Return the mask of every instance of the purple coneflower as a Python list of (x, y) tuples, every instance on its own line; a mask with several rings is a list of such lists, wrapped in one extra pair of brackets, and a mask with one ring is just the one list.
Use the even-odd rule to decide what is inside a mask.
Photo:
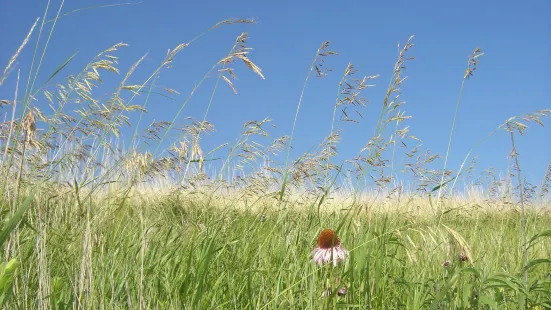
[(313, 258), (313, 262), (321, 265), (329, 262), (333, 259), (333, 265), (336, 267), (339, 261), (344, 261), (350, 253), (340, 245), (340, 241), (333, 230), (329, 229), (324, 229), (319, 235), (317, 242), (318, 247), (317, 247), (310, 253), (314, 256)]

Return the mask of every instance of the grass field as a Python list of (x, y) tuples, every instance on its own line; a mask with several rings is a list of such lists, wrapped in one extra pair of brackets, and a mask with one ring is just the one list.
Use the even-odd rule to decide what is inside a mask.
[[(263, 146), (254, 139), (267, 136), (267, 120), (247, 122), (241, 138), (230, 146), (220, 167), (208, 161), (215, 150), (203, 150), (201, 136), (213, 128), (206, 118), (190, 122), (161, 156), (156, 153), (178, 118), (184, 118), (186, 105), (204, 79), (193, 89), (171, 121), (153, 123), (144, 133), (138, 136), (139, 117), (132, 119), (128, 114), (146, 110), (146, 103), (135, 104), (136, 97), (148, 98), (159, 75), (185, 47), (198, 38), (176, 46), (142, 84), (126, 84), (129, 78), (140, 66), (141, 59), (124, 75), (109, 98), (95, 99), (94, 86), (102, 83), (102, 74), (118, 73), (116, 52), (126, 46), (120, 43), (98, 54), (82, 71), (60, 78), (71, 58), (67, 59), (42, 86), (33, 85), (39, 69), (29, 72), (30, 85), (21, 85), (26, 80), (12, 67), (40, 27), (38, 20), (0, 76), (0, 88), (7, 78), (17, 79), (14, 100), (1, 100), (2, 111), (12, 118), (0, 124), (2, 217), (0, 224), (0, 244), (3, 250), (0, 272), (0, 303), (7, 309), (496, 309), (551, 309), (551, 207), (549, 194), (551, 164), (540, 184), (534, 186), (523, 181), (515, 144), (528, 129), (528, 123), (543, 125), (544, 118), (551, 110), (538, 111), (505, 120), (488, 137), (499, 131), (511, 137), (512, 165), (504, 179), (490, 171), (485, 175), (490, 181), (480, 187), (459, 191), (455, 182), (462, 182), (471, 168), (466, 160), (457, 172), (446, 167), (450, 149), (443, 156), (443, 168), (433, 165), (438, 157), (411, 146), (405, 153), (413, 160), (404, 167), (395, 167), (396, 145), (406, 138), (416, 139), (401, 122), (409, 119), (399, 98), (405, 64), (412, 60), (413, 36), (402, 45), (382, 105), (375, 133), (358, 157), (344, 162), (334, 160), (339, 139), (337, 106), (348, 105), (351, 109), (365, 104), (361, 93), (376, 76), (357, 78), (352, 63), (345, 69), (340, 84), (330, 133), (318, 150), (290, 159), (296, 117), (290, 135), (277, 138)], [(263, 79), (262, 69), (252, 61), (246, 33), (240, 34), (231, 51), (207, 72), (232, 88), (237, 62)], [(344, 260), (317, 265), (313, 260), (312, 250), (336, 246), (335, 239), (328, 247), (319, 235), (325, 228), (336, 231), (340, 247), (349, 251)], [(318, 49), (305, 79), (305, 89), (311, 76), (327, 74), (320, 65), (324, 59), (334, 56), (327, 41)], [(147, 141), (151, 148), (120, 148), (120, 131), (125, 124), (136, 130), (131, 141)], [(459, 95), (476, 69), (482, 50), (477, 47), (469, 58)], [(405, 186), (395, 177), (396, 171), (403, 168), (415, 177)], [(220, 22), (197, 38), (228, 24), (253, 23), (245, 19)], [(49, 44), (45, 38), (34, 50), (38, 56)], [(286, 160), (281, 164), (267, 160), (277, 154)], [(303, 96), (296, 105), (298, 114)], [(165, 89), (167, 96), (176, 91)]]
[[(318, 213), (314, 206), (277, 210), (277, 205), (255, 210), (234, 207), (224, 199), (186, 198), (168, 198), (132, 203), (123, 206), (91, 204), (88, 220), (85, 212), (68, 199), (53, 199), (44, 211), (34, 204), (30, 208), (43, 216), (43, 223), (35, 213), (32, 224), (38, 231), (22, 226), (13, 255), (21, 260), (10, 307), (35, 308), (49, 303), (53, 309), (78, 307), (114, 309), (138, 308), (159, 309), (323, 309), (327, 308), (360, 309), (462, 309), (470, 308), (521, 309), (526, 301), (532, 307), (549, 303), (551, 269), (548, 263), (551, 239), (542, 237), (533, 240), (528, 253), (528, 286), (522, 280), (523, 252), (519, 211), (490, 212), (462, 209), (437, 217), (401, 209), (377, 212), (377, 205), (352, 206), (344, 204), (335, 206), (334, 211)], [(336, 228), (343, 247), (351, 252), (348, 260), (334, 268), (330, 265), (314, 265), (310, 255), (320, 231), (327, 227)], [(551, 214), (528, 213), (527, 231), (529, 238), (551, 227)], [(320, 297), (329, 287), (335, 289), (331, 297)], [(337, 290), (346, 288), (346, 295), (338, 296)], [(48, 297), (40, 302), (40, 295)]]

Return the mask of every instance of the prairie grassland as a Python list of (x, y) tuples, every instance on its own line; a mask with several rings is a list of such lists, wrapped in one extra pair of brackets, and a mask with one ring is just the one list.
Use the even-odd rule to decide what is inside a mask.
[[(224, 199), (193, 198), (185, 195), (149, 201), (107, 205), (91, 204), (89, 215), (70, 199), (53, 199), (44, 215), (47, 222), (31, 222), (38, 232), (24, 226), (20, 228), (14, 257), (22, 260), (8, 307), (36, 308), (50, 306), (54, 308), (72, 307), (117, 309), (131, 308), (190, 309), (320, 309), (327, 307), (370, 309), (425, 309), (435, 305), (438, 309), (470, 308), (519, 309), (527, 301), (533, 306), (548, 301), (550, 268), (544, 260), (549, 258), (550, 240), (544, 237), (534, 239), (529, 250), (529, 287), (522, 282), (523, 256), (520, 212), (487, 212), (479, 210), (450, 212), (439, 218), (396, 212), (379, 212), (366, 206), (350, 210), (351, 205), (342, 205), (342, 209), (318, 214), (315, 207), (277, 209), (276, 204), (254, 211), (243, 208), (234, 208)], [(314, 265), (309, 257), (320, 231), (327, 227), (338, 228), (338, 234), (343, 246), (350, 251), (349, 261), (334, 268)], [(530, 238), (542, 233), (551, 223), (551, 215), (528, 212), (527, 217), (527, 233)], [(335, 291), (332, 299), (320, 297), (329, 286)], [(347, 288), (347, 295), (337, 296), (337, 289)], [(41, 259), (39, 255), (42, 246), (47, 255)], [(41, 302), (37, 293), (48, 297)], [(461, 255), (467, 256), (467, 261), (460, 261)], [(39, 209), (33, 204), (30, 210)]]
[[(119, 73), (116, 52), (127, 46), (122, 42), (99, 53), (81, 71), (61, 79), (71, 56), (40, 86), (35, 85), (38, 69), (32, 70), (26, 79), (13, 67), (22, 50), (44, 29), (38, 19), (0, 76), (0, 88), (8, 77), (17, 81), (14, 99), (1, 100), (2, 112), (12, 117), (0, 124), (2, 216), (0, 238), (3, 254), (0, 270), (0, 303), (7, 309), (99, 309), (465, 309), (551, 309), (551, 206), (550, 202), (551, 164), (539, 185), (528, 184), (522, 177), (515, 144), (527, 131), (529, 123), (542, 124), (550, 110), (537, 111), (505, 120), (478, 145), (498, 131), (510, 135), (513, 164), (504, 179), (491, 170), (484, 173), (487, 182), (459, 192), (455, 183), (473, 169), (468, 157), (457, 172), (446, 168), (450, 147), (439, 170), (433, 163), (439, 157), (412, 145), (405, 152), (410, 161), (403, 167), (394, 167), (399, 143), (418, 140), (403, 123), (409, 117), (400, 98), (406, 64), (412, 60), (413, 36), (401, 45), (374, 134), (356, 158), (341, 162), (335, 161), (340, 135), (337, 113), (343, 105), (353, 109), (366, 105), (362, 93), (377, 76), (356, 77), (357, 72), (352, 62), (345, 68), (338, 89), (330, 135), (320, 143), (319, 149), (294, 159), (290, 157), (297, 117), (288, 136), (275, 138), (268, 144), (258, 143), (257, 137), (267, 138), (269, 119), (248, 121), (238, 141), (205, 151), (200, 139), (215, 126), (207, 121), (211, 101), (203, 118), (176, 129), (176, 120), (184, 118), (187, 103), (209, 75), (233, 89), (238, 63), (263, 79), (262, 69), (253, 62), (246, 32), (239, 35), (229, 54), (216, 62), (184, 100), (172, 120), (155, 122), (139, 134), (139, 113), (144, 112), (159, 75), (189, 45), (218, 28), (232, 24), (255, 23), (250, 20), (224, 20), (190, 41), (176, 45), (142, 84), (126, 83), (144, 58), (133, 65), (108, 98), (97, 99), (94, 89), (105, 74)], [(320, 230), (332, 228), (349, 256), (334, 268), (331, 263), (316, 266), (311, 258)], [(331, 57), (338, 57), (324, 41), (316, 52), (302, 92), (312, 76), (323, 77), (329, 73), (322, 64)], [(477, 47), (469, 58), (459, 93), (476, 70), (482, 50)], [(123, 126), (135, 129), (127, 148), (120, 148)], [(402, 168), (413, 176), (406, 186), (400, 182), (395, 173)], [(221, 165), (209, 161), (213, 152), (225, 149)], [(161, 151), (167, 136), (177, 130), (179, 138)], [(35, 55), (42, 55), (49, 39), (35, 46)], [(164, 88), (167, 96), (179, 92)], [(448, 143), (453, 140), (454, 118)], [(286, 162), (272, 160), (281, 154)], [(302, 94), (295, 114), (300, 113)], [(32, 59), (39, 63), (48, 59)]]

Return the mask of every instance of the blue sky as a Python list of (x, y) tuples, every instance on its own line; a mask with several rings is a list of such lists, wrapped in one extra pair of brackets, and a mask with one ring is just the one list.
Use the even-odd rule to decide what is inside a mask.
[[(266, 79), (261, 79), (241, 64), (235, 66), (238, 79), (235, 84), (239, 94), (235, 96), (229, 87), (220, 84), (207, 119), (216, 126), (216, 131), (204, 139), (206, 148), (236, 140), (245, 121), (269, 117), (277, 127), (268, 131), (274, 137), (289, 134), (306, 74), (317, 49), (323, 41), (329, 40), (333, 51), (340, 55), (325, 60), (333, 72), (324, 79), (310, 79), (298, 118), (293, 152), (295, 156), (311, 149), (329, 133), (338, 82), (348, 62), (353, 62), (359, 76), (380, 74), (375, 87), (362, 93), (371, 103), (362, 111), (365, 118), (361, 124), (344, 124), (338, 160), (355, 157), (371, 137), (397, 56), (397, 43), (403, 44), (411, 34), (415, 36), (409, 55), (417, 57), (406, 66), (408, 78), (402, 88), (406, 112), (413, 117), (403, 124), (410, 126), (410, 133), (423, 140), (423, 150), (430, 149), (432, 154), (445, 154), (456, 102), (469, 54), (478, 46), (485, 52), (474, 75), (465, 85), (452, 145), (448, 168), (457, 170), (471, 147), (511, 116), (550, 108), (551, 2), (547, 0), (521, 1), (421, 1), (315, 1), (162, 1), (144, 0), (140, 4), (83, 10), (60, 19), (53, 34), (37, 84), (41, 84), (60, 64), (78, 50), (78, 55), (59, 77), (77, 73), (95, 54), (120, 41), (130, 45), (115, 54), (120, 57), (121, 76), (106, 75), (104, 92), (113, 91), (125, 72), (144, 54), (148, 55), (129, 83), (141, 83), (162, 60), (168, 49), (190, 40), (219, 21), (230, 18), (255, 18), (257, 25), (228, 25), (210, 33), (185, 49), (175, 60), (172, 68), (161, 73), (158, 85), (175, 89), (181, 93), (175, 102), (156, 97), (148, 103), (149, 112), (143, 121), (171, 119), (193, 87), (215, 62), (226, 56), (237, 36), (245, 30), (250, 35), (248, 46), (253, 48), (250, 57), (261, 69)], [(4, 68), (37, 17), (43, 17), (46, 1), (20, 0), (0, 2), (1, 31), (0, 68)], [(551, 125), (542, 127), (532, 124), (525, 136), (516, 139), (523, 173), (528, 180), (539, 183), (547, 166), (551, 162)], [(511, 147), (508, 134), (501, 131), (476, 150), (478, 172), (493, 167), (504, 171)], [(184, 110), (178, 122), (189, 116), (202, 119), (216, 79), (211, 75)], [(62, 7), (62, 14), (84, 7), (118, 3), (113, 1), (68, 1)], [(36, 38), (36, 34), (19, 59), (18, 66), (26, 80)], [(12, 99), (16, 76), (12, 74), (0, 90), (0, 99)], [(61, 2), (52, 0), (47, 19), (54, 18)], [(4, 107), (0, 112), (2, 119), (7, 111)], [(144, 103), (141, 97), (135, 104)], [(441, 168), (443, 159), (436, 163)]]

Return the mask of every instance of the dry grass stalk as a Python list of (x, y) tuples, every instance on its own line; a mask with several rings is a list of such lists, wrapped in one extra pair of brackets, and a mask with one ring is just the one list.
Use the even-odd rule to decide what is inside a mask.
[(10, 59), (4, 70), (3, 74), (0, 77), (0, 86), (2, 85), (8, 76), (11, 70), (11, 68), (13, 64), (16, 60), (19, 55), (28, 42), (32, 33), (33, 33), (34, 29), (36, 26), (40, 18), (37, 18), (24, 40), (15, 53)]
[[(407, 127), (403, 129), (398, 129), (399, 123), (409, 118), (403, 111), (397, 111), (395, 116), (387, 116), (386, 120), (384, 115), (389, 115), (406, 102), (404, 101), (399, 101), (401, 94), (401, 86), (407, 77), (402, 77), (402, 73), (406, 68), (406, 62), (415, 58), (405, 54), (414, 46), (412, 42), (413, 36), (410, 36), (402, 48), (398, 45), (399, 52), (398, 58), (395, 64), (391, 79), (384, 99), (374, 135), (362, 149), (357, 157), (349, 161), (355, 169), (350, 172), (355, 173), (358, 180), (364, 181), (364, 177), (367, 173), (380, 190), (392, 181), (392, 177), (387, 177), (385, 172), (388, 168), (389, 161), (382, 159), (383, 154), (389, 145), (395, 145), (395, 139), (399, 131), (404, 137), (408, 130)], [(390, 122), (396, 122), (396, 133), (387, 142), (383, 137), (383, 133)], [(376, 175), (368, 171), (376, 171)], [(363, 155), (364, 151), (368, 154)]]
[(438, 193), (438, 199), (442, 198), (442, 191), (446, 188), (446, 184), (444, 183), (445, 173), (447, 166), (448, 159), (450, 152), (453, 134), (455, 129), (455, 124), (457, 119), (458, 111), (460, 106), (462, 94), (466, 80), (470, 78), (473, 74), (473, 73), (477, 68), (478, 63), (477, 58), (484, 54), (478, 46), (471, 54), (468, 59), (468, 65), (461, 84), (460, 90), (453, 120), (449, 138), (448, 143), (446, 154), (444, 160), (444, 165), (439, 186)]
[(217, 23), (209, 29), (209, 31), (217, 28), (222, 26), (222, 25), (241, 24), (256, 24), (256, 21), (253, 19), (227, 19), (229, 20), (224, 20)]
[[(249, 54), (252, 49), (246, 46), (248, 35), (245, 31), (236, 39), (235, 45), (229, 55), (221, 59), (218, 63), (225, 66), (218, 71), (223, 80), (225, 81), (235, 94), (237, 94), (237, 91), (231, 79), (237, 80), (237, 77), (233, 68), (224, 67), (233, 62), (238, 59), (242, 61), (243, 63), (260, 77), (263, 79), (265, 79), (261, 69), (249, 59), (247, 55)], [(229, 77), (223, 74), (228, 72)]]

